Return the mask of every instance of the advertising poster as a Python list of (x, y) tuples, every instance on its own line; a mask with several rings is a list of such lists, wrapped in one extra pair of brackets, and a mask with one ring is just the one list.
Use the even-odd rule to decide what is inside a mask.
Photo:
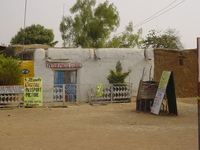
[(33, 77), (35, 78), (24, 78), (24, 106), (27, 107), (37, 107), (42, 106), (42, 101), (43, 97), (42, 90), (42, 80), (43, 79), (39, 78)]
[(151, 109), (151, 113), (157, 114), (158, 116), (160, 109), (161, 105), (165, 94), (168, 83), (171, 73), (171, 71), (163, 71), (161, 77), (158, 87), (158, 88), (154, 101), (153, 105)]
[(97, 90), (96, 97), (101, 97), (103, 94), (103, 84), (97, 84), (96, 86)]
[(0, 86), (0, 94), (4, 94), (9, 93), (7, 94), (16, 93), (24, 93), (24, 89), (23, 85), (18, 85), (14, 86)]

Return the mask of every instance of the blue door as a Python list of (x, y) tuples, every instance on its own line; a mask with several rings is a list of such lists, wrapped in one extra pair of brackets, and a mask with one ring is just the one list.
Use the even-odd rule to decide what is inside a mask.
[[(55, 71), (54, 82), (54, 86), (59, 87), (59, 90), (63, 90), (62, 91), (58, 91), (56, 92), (62, 93), (63, 91), (64, 90), (65, 92), (65, 101), (76, 101), (76, 91), (77, 75), (77, 71), (75, 70), (57, 70)], [(64, 84), (64, 89), (61, 87), (63, 87)]]
[(55, 71), (54, 85), (55, 84), (66, 84), (65, 71), (62, 71), (58, 70), (60, 71)]

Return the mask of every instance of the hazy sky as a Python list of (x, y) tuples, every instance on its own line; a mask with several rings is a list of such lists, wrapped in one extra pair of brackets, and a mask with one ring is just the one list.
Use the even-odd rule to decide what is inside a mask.
[[(108, 0), (109, 2), (114, 4), (119, 12), (120, 18), (120, 26), (115, 34), (121, 33), (131, 20), (135, 26), (134, 30), (135, 34), (139, 28), (143, 28), (143, 37), (145, 37), (149, 30), (155, 29), (163, 31), (170, 28), (178, 31), (181, 37), (181, 41), (186, 49), (197, 48), (196, 43), (197, 37), (200, 37), (200, 0)], [(62, 47), (62, 42), (61, 35), (59, 29), (59, 25), (63, 15), (63, 12), (65, 16), (71, 15), (69, 10), (77, 0), (27, 0), (27, 4), (26, 19), (25, 25), (29, 26), (33, 24), (39, 24), (49, 29), (53, 29), (55, 40), (60, 42), (55, 46)], [(4, 44), (9, 45), (11, 38), (16, 35), (20, 28), (24, 27), (25, 0), (0, 0), (0, 44)], [(104, 2), (106, 0), (96, 0), (97, 4)]]

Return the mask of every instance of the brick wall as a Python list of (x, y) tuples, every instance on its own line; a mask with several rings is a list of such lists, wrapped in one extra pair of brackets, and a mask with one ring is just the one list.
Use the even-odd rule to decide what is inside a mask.
[(197, 84), (198, 80), (197, 75), (197, 49), (189, 50), (178, 51), (174, 50), (156, 49), (154, 51), (154, 81), (160, 82), (159, 81), (163, 70), (164, 71), (173, 71), (175, 85), (176, 95), (178, 97), (196, 97), (197, 95)]

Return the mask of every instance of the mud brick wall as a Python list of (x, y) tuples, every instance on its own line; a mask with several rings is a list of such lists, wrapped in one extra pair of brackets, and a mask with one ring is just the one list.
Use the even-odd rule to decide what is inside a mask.
[(175, 86), (176, 97), (196, 97), (197, 95), (197, 84), (198, 80), (197, 75), (198, 77), (197, 70), (197, 49), (189, 50), (178, 51), (174, 50), (156, 49), (154, 51), (154, 77), (154, 81), (159, 82), (161, 77), (162, 71), (173, 71)]

